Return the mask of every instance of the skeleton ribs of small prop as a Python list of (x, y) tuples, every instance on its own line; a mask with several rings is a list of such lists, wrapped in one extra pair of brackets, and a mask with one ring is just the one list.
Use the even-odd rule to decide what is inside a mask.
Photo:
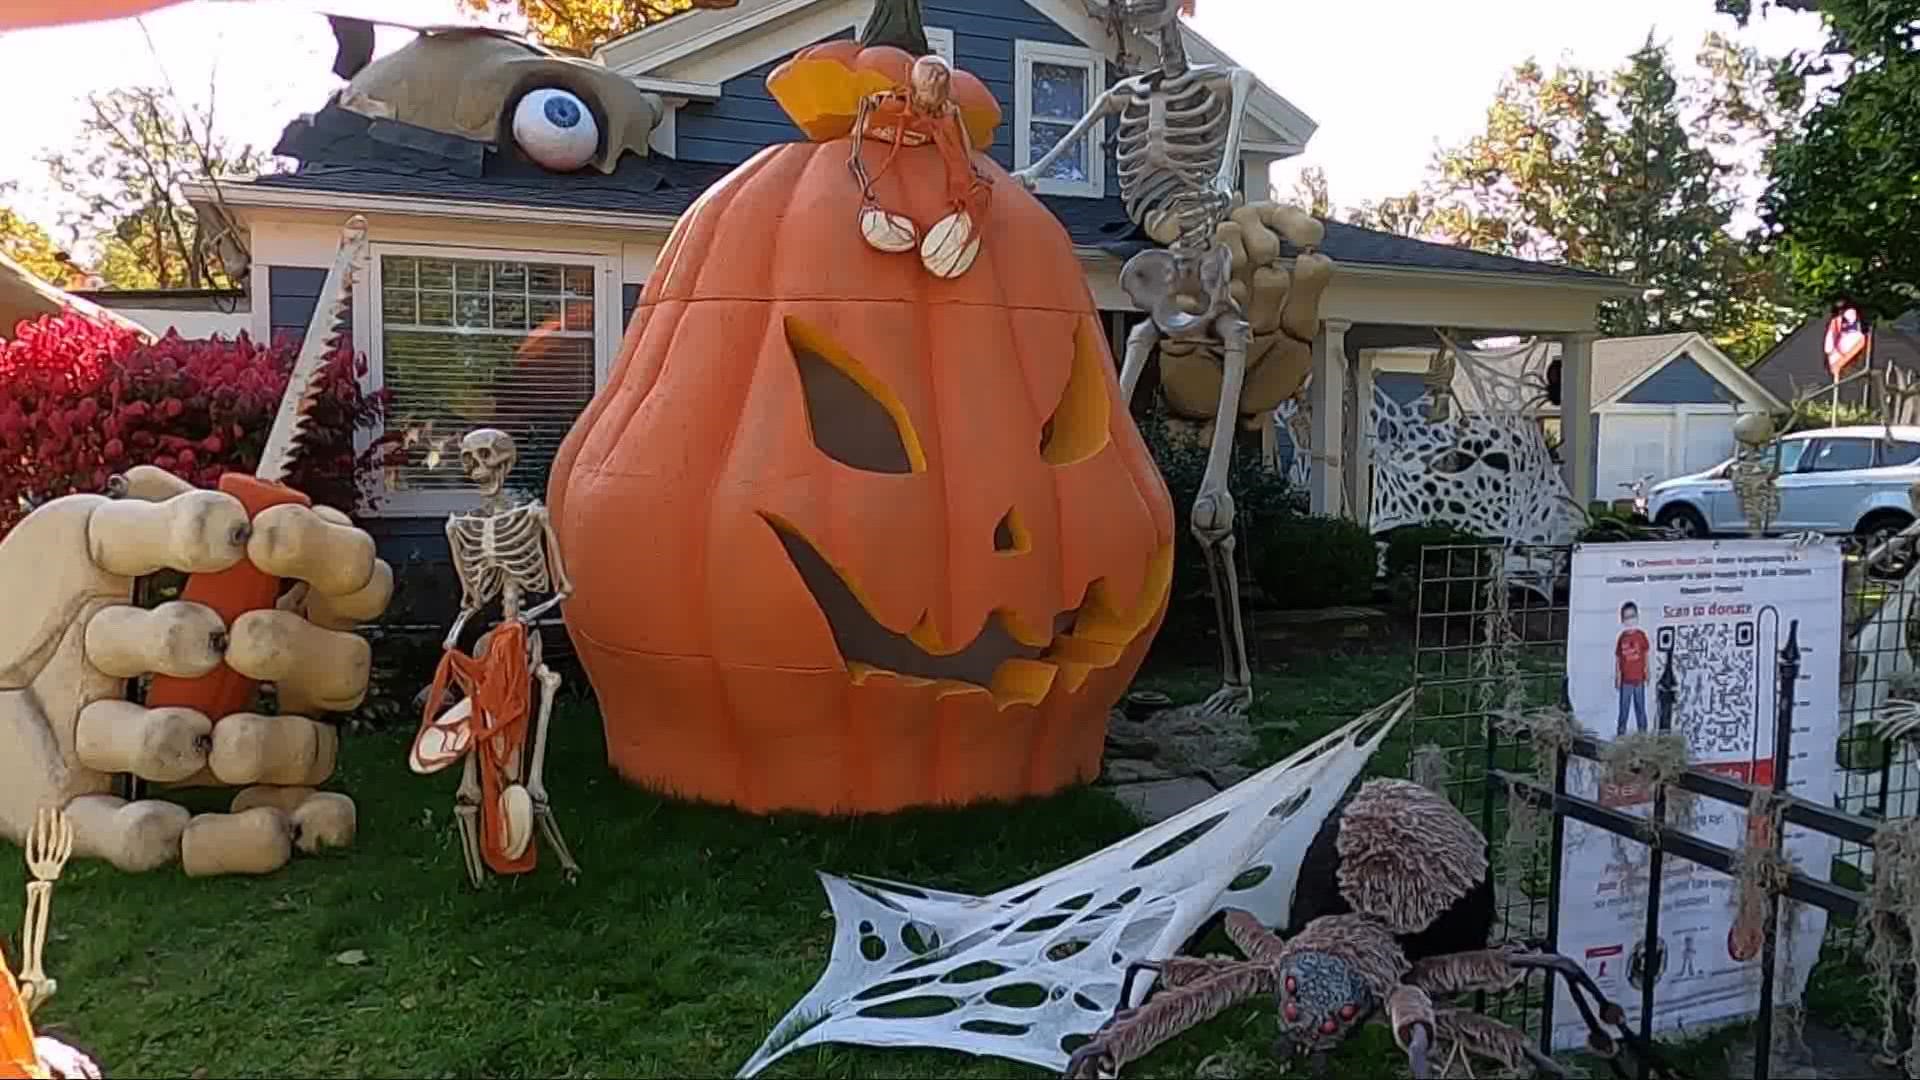
[[(450, 517), (445, 530), (463, 592), (459, 615), (449, 632), (409, 760), (412, 771), (427, 776), (464, 761), (463, 776), (456, 797), (456, 816), (469, 878), (477, 888), (488, 870), (505, 876), (529, 872), (536, 866), (535, 829), (545, 838), (570, 881), (580, 872), (554, 818), (545, 785), (544, 768), (552, 711), (562, 678), (543, 663), (541, 637), (533, 623), (573, 593), (545, 507), (539, 500), (514, 501), (504, 487), (518, 456), (515, 444), (503, 431), (481, 428), (463, 438), (459, 462), (484, 496), (480, 509)], [(502, 621), (480, 638), (471, 656), (457, 650), (458, 637), (474, 615), (498, 599)], [(450, 688), (456, 685), (465, 697), (442, 713)], [(544, 594), (549, 598), (530, 607), (522, 607), (527, 598)]]
[(27, 900), (21, 939), (22, 967), (17, 980), (0, 955), (0, 1080), (49, 1080), (53, 1077), (99, 1077), (99, 1067), (77, 1050), (49, 1037), (35, 1035), (30, 1015), (52, 997), (58, 985), (43, 969), (52, 890), (73, 850), (73, 828), (63, 811), (43, 806), (27, 839), (25, 854), (31, 879), (26, 886)]

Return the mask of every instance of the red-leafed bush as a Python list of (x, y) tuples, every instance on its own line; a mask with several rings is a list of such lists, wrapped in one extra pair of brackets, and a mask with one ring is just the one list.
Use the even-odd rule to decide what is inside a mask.
[[(233, 339), (185, 340), (173, 333), (154, 343), (71, 312), (19, 324), (16, 338), (0, 343), (0, 536), (36, 505), (68, 493), (105, 491), (110, 476), (139, 464), (157, 465), (198, 486), (213, 488), (224, 471), (254, 471), (298, 352), (289, 344), (261, 346), (242, 333)], [(289, 483), (319, 503), (350, 512), (365, 508), (374, 486), (361, 480), (378, 466), (384, 446), (355, 452), (355, 435), (382, 419), (385, 397), (362, 390), (365, 362), (344, 345), (330, 358)]]

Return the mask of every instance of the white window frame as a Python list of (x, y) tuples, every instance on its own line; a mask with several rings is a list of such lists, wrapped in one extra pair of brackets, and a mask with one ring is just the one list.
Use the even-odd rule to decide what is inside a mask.
[[(1088, 108), (1106, 90), (1105, 57), (1089, 48), (1023, 40), (1015, 42), (1014, 96), (1015, 100), (1014, 161), (1016, 169), (1027, 168), (1038, 156), (1031, 144), (1031, 124), (1033, 65), (1039, 63), (1078, 67), (1088, 72)], [(1089, 143), (1087, 183), (1074, 183), (1051, 179), (1040, 179), (1035, 190), (1047, 194), (1099, 198), (1104, 197), (1105, 122), (1104, 118), (1096, 121), (1084, 137)], [(1037, 153), (1044, 154), (1047, 148), (1039, 148)]]
[[(596, 395), (606, 385), (617, 345), (624, 332), (622, 317), (624, 306), (620, 256), (577, 252), (464, 246), (448, 244), (373, 243), (368, 254), (369, 272), (358, 277), (354, 293), (355, 336), (359, 351), (368, 358), (364, 387), (371, 393), (385, 386), (383, 347), (384, 326), (382, 257), (399, 256), (533, 263), (547, 262), (592, 267), (595, 273), (594, 386)], [(478, 493), (427, 491), (387, 491), (377, 476), (372, 483), (377, 502), (370, 516), (389, 518), (440, 517), (470, 510), (479, 504)], [(356, 453), (363, 452), (385, 433), (383, 422), (356, 438)]]
[(949, 65), (958, 65), (955, 56), (955, 37), (953, 29), (942, 27), (926, 27), (924, 32), (929, 45), (933, 52), (948, 61)]

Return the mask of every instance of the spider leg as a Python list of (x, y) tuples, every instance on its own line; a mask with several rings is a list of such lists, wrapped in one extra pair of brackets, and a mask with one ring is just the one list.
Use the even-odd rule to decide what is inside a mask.
[(1617, 1059), (1621, 1042), (1658, 1077), (1676, 1076), (1655, 1048), (1627, 1025), (1624, 1009), (1607, 998), (1593, 977), (1578, 963), (1561, 954), (1537, 950), (1489, 949), (1442, 955), (1417, 961), (1407, 981), (1437, 994), (1450, 995), (1472, 991), (1500, 992), (1519, 985), (1529, 971), (1540, 970), (1566, 978), (1570, 997), (1589, 1029), (1588, 1046), (1593, 1053), (1606, 1058), (1617, 1075), (1626, 1076)]
[[(1119, 1010), (1091, 1039), (1072, 1054), (1063, 1075), (1071, 1080), (1086, 1080), (1116, 1076), (1123, 1065), (1141, 1058), (1166, 1041), (1214, 1017), (1233, 1006), (1264, 993), (1271, 993), (1275, 976), (1271, 966), (1248, 961), (1217, 962), (1212, 973), (1174, 987), (1169, 987), (1138, 1008)], [(1196, 973), (1198, 968), (1182, 967), (1183, 975)]]
[(1465, 1008), (1444, 1008), (1434, 1013), (1438, 1040), (1452, 1046), (1448, 1065), (1456, 1058), (1480, 1057), (1496, 1062), (1508, 1070), (1517, 1070), (1523, 1061), (1532, 1064), (1538, 1074), (1562, 1079), (1570, 1075), (1566, 1068), (1539, 1050), (1525, 1033), (1503, 1022)]

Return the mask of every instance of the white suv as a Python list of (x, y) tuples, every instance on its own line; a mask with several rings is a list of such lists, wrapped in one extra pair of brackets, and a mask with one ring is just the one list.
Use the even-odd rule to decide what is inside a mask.
[[(1790, 434), (1780, 440), (1781, 472), (1777, 482), (1781, 509), (1771, 528), (1778, 533), (1816, 532), (1873, 536), (1899, 531), (1915, 520), (1909, 490), (1920, 477), (1920, 427), (1875, 425), (1825, 429)], [(1728, 475), (1730, 460), (1708, 470), (1656, 484), (1649, 494), (1647, 513), (1654, 523), (1693, 537), (1748, 532)]]

